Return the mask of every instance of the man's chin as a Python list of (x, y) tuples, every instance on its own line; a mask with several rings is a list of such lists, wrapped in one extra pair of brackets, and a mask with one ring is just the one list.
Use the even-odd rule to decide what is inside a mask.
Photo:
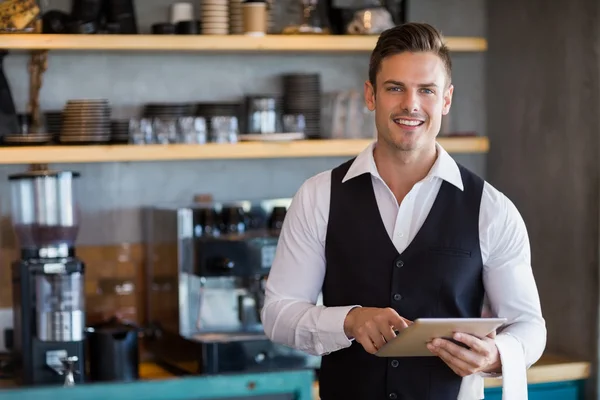
[(411, 138), (406, 138), (393, 140), (393, 146), (397, 149), (403, 151), (411, 151), (416, 149), (419, 148), (419, 143), (418, 138), (413, 137)]

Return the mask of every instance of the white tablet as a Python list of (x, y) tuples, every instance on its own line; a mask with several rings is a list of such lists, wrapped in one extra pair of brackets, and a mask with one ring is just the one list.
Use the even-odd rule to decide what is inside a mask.
[(375, 355), (381, 357), (402, 357), (425, 356), (436, 356), (427, 349), (427, 343), (436, 338), (448, 338), (455, 342), (452, 338), (454, 333), (466, 333), (481, 338), (486, 336), (501, 326), (506, 322), (506, 318), (424, 318), (417, 319), (408, 327), (399, 332), (395, 338), (381, 347)]

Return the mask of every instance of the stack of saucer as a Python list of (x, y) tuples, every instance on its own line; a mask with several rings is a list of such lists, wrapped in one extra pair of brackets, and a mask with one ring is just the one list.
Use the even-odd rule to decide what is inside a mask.
[(274, 2), (276, 1), (272, 0), (267, 0), (267, 29), (267, 33), (274, 33), (275, 27), (275, 19), (276, 19), (275, 15), (276, 11)]
[(81, 100), (68, 100), (63, 112), (63, 117), (61, 131), (59, 139), (61, 143), (70, 144), (93, 143), (98, 143), (109, 142), (111, 137), (110, 116), (110, 108), (108, 100), (104, 99), (85, 99)]
[(62, 124), (62, 110), (52, 110), (44, 112), (44, 114), (46, 125), (46, 129), (54, 138), (58, 139), (60, 135)]
[(229, 0), (229, 33), (234, 34), (243, 34), (244, 32), (242, 4), (242, 0)]
[(202, 34), (213, 35), (227, 35), (229, 32), (229, 0), (201, 0), (201, 13), (200, 18), (202, 22)]
[(118, 144), (125, 144), (129, 142), (129, 119), (123, 120), (111, 120), (111, 142)]
[(14, 134), (7, 134), (2, 137), (2, 141), (4, 145), (20, 146), (48, 144), (52, 142), (52, 135), (48, 133), (29, 133), (23, 134), (18, 133)]
[(144, 105), (142, 114), (143, 118), (164, 119), (164, 120), (175, 119), (194, 115), (196, 106), (192, 103), (148, 103)]

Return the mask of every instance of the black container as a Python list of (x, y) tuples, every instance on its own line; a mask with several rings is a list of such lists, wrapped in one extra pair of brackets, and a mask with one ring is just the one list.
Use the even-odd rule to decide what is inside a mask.
[(139, 362), (138, 327), (120, 322), (116, 318), (87, 329), (87, 336), (89, 356), (89, 378), (92, 382), (97, 381), (136, 381), (139, 377)]

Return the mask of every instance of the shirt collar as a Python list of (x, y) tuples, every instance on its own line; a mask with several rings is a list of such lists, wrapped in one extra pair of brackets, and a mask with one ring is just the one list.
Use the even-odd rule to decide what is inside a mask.
[[(440, 178), (452, 184), (462, 191), (464, 188), (460, 171), (457, 164), (454, 160), (440, 144), (436, 142), (437, 157), (435, 162), (427, 175), (422, 181), (430, 180), (434, 178)], [(358, 155), (350, 167), (342, 181), (342, 183), (363, 174), (368, 173), (381, 180), (381, 177), (376, 166), (373, 155), (373, 151), (376, 145), (376, 141), (374, 141)]]

